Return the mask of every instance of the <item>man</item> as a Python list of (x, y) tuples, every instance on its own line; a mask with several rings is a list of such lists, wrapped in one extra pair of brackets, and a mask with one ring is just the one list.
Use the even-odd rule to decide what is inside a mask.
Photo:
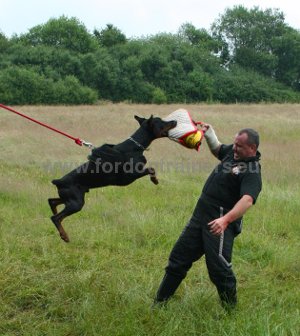
[(261, 155), (257, 150), (259, 143), (259, 135), (254, 129), (242, 129), (235, 137), (233, 145), (225, 145), (220, 143), (211, 125), (205, 124), (204, 128), (206, 140), (212, 154), (221, 161), (208, 178), (191, 218), (176, 243), (171, 252), (165, 275), (158, 290), (154, 304), (166, 302), (175, 292), (194, 262), (198, 260), (204, 255), (210, 279), (216, 287), (222, 304), (225, 308), (233, 308), (237, 302), (236, 279), (232, 270), (231, 259), (234, 239), (241, 231), (242, 217), (246, 212), (256, 201), (262, 186), (259, 160)]

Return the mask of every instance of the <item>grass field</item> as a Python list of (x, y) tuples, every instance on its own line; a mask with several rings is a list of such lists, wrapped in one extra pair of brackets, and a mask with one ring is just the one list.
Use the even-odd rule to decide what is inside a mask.
[(236, 239), (233, 258), (233, 266), (238, 279), (239, 306), (233, 314), (226, 314), (220, 306), (215, 288), (209, 280), (203, 259), (196, 263), (166, 308), (151, 311), (151, 304), (163, 274), (170, 250), (191, 214), (206, 178), (216, 163), (204, 142), (199, 153), (186, 149), (167, 139), (156, 140), (146, 154), (149, 164), (157, 168), (160, 185), (154, 186), (147, 176), (127, 187), (109, 187), (88, 192), (83, 211), (67, 219), (64, 226), (71, 239), (69, 244), (63, 243), (49, 218), (50, 214), (46, 199), (57, 195), (51, 181), (87, 159), (88, 149), (77, 146), (67, 139), (4, 110), (0, 110), (0, 259), (0, 335), (57, 336), (111, 335), (146, 336), (230, 335), (239, 336), (299, 336), (300, 300), (299, 294), (300, 272), (299, 244), (300, 226), (299, 152), (300, 144), (300, 105), (170, 105), (164, 106), (112, 104), (105, 105), (72, 107), (20, 106), (15, 108), (20, 111), (97, 145), (122, 141), (138, 127), (133, 115), (147, 116), (151, 114), (165, 116), (179, 107), (187, 107), (195, 119), (212, 123), (222, 143), (230, 143), (238, 130), (244, 127), (253, 127), (261, 133), (262, 168), (264, 185), (258, 202), (245, 217), (242, 234)]

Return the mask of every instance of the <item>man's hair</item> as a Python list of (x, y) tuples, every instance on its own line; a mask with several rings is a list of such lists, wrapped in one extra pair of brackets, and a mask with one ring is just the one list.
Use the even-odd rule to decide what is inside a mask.
[(246, 133), (248, 137), (248, 144), (250, 145), (255, 144), (258, 149), (259, 143), (259, 136), (258, 132), (251, 128), (244, 128), (238, 132), (238, 135), (240, 135), (244, 133)]

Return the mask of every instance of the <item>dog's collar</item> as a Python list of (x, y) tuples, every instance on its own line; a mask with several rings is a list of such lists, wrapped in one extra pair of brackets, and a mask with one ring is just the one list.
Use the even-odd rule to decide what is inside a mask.
[(145, 151), (146, 150), (148, 149), (146, 148), (134, 139), (134, 138), (131, 137), (127, 138), (136, 144), (136, 145)]

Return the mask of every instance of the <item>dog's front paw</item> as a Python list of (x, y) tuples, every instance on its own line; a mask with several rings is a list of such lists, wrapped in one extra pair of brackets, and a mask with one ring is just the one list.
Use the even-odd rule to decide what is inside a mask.
[(156, 176), (151, 176), (150, 178), (152, 182), (156, 185), (160, 183), (159, 182)]
[(148, 171), (149, 176), (150, 174), (150, 178), (153, 183), (157, 185), (159, 183), (157, 177), (156, 178), (156, 173), (154, 168), (151, 167), (147, 169)]

